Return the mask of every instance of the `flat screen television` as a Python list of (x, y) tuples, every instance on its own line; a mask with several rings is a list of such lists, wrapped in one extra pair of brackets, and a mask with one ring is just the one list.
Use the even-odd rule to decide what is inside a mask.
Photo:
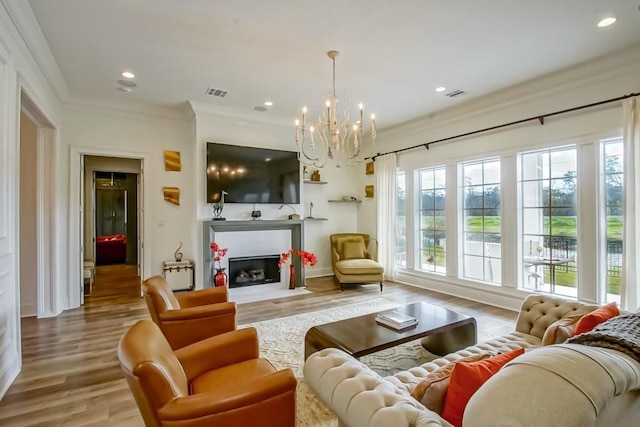
[(225, 203), (245, 203), (254, 204), (267, 203), (276, 204), (281, 203), (300, 204), (300, 166), (296, 152), (207, 142), (207, 203), (219, 202), (222, 191), (226, 192)]

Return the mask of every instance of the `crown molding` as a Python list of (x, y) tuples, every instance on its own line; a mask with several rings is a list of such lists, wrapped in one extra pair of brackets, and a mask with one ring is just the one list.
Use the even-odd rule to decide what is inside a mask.
[(78, 97), (73, 97), (63, 104), (63, 109), (70, 112), (91, 110), (90, 111), (115, 117), (128, 118), (134, 117), (143, 119), (160, 120), (171, 120), (183, 122), (193, 120), (194, 115), (187, 103), (182, 104), (174, 107), (154, 106), (146, 104), (112, 100), (100, 98)]
[(21, 0), (1, 0), (8, 15), (12, 22), (18, 37), (18, 44), (28, 62), (31, 63), (32, 67), (40, 73), (44, 80), (48, 82), (59, 101), (62, 102), (67, 99), (69, 92), (68, 87), (60, 69), (55, 60), (53, 55), (34, 15), (27, 1)]
[(279, 127), (289, 127), (293, 129), (292, 123), (281, 119), (275, 119), (269, 116), (257, 116), (262, 113), (257, 112), (252, 117), (248, 114), (239, 112), (236, 110), (226, 107), (189, 100), (188, 102), (196, 117), (201, 116), (213, 116), (236, 121), (238, 124), (261, 125), (267, 125)]
[[(583, 89), (598, 84), (615, 81), (620, 77), (636, 71), (640, 76), (640, 43), (627, 48), (530, 80), (526, 81), (446, 109), (441, 110), (379, 131), (379, 138), (397, 139), (398, 137), (419, 134), (425, 134), (446, 126), (467, 122), (474, 118), (489, 114), (503, 112), (506, 116), (517, 107), (577, 93), (582, 90), (587, 99), (590, 95)], [(640, 87), (631, 87), (624, 93), (613, 93), (612, 97), (618, 96), (637, 91)], [(578, 105), (558, 105), (556, 109), (570, 108)], [(546, 107), (544, 111), (532, 112), (530, 115), (550, 113)], [(601, 101), (597, 98), (580, 102), (580, 104)]]

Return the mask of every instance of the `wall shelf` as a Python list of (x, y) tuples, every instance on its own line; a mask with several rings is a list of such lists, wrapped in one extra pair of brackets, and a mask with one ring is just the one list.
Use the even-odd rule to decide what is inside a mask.
[(310, 217), (305, 217), (304, 220), (307, 221), (328, 221), (328, 218)]
[(360, 203), (363, 201), (359, 200), (328, 200), (328, 202), (335, 203)]
[(319, 181), (303, 180), (304, 184), (322, 185), (327, 184), (327, 182), (325, 181)]

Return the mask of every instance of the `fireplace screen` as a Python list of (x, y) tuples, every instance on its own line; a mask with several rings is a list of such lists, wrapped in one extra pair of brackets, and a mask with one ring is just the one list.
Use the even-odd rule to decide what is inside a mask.
[(229, 288), (248, 286), (270, 283), (277, 283), (281, 282), (280, 271), (277, 266), (281, 255), (266, 255), (268, 256), (247, 257), (229, 258)]

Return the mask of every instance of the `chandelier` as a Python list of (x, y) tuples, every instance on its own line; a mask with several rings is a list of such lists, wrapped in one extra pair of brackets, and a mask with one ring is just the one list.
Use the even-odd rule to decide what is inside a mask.
[[(323, 168), (329, 159), (335, 159), (338, 167), (343, 163), (350, 166), (364, 161), (362, 157), (364, 141), (363, 119), (364, 111), (362, 102), (358, 105), (359, 113), (357, 121), (351, 120), (345, 105), (342, 115), (338, 110), (339, 100), (336, 96), (335, 83), (335, 60), (339, 53), (335, 50), (327, 51), (327, 56), (332, 60), (333, 68), (332, 93), (328, 98), (316, 123), (307, 128), (307, 108), (303, 107), (301, 119), (295, 119), (295, 140), (297, 147), (297, 157), (301, 164)], [(371, 154), (374, 154), (374, 145), (376, 136), (375, 123), (375, 114), (371, 114)]]

